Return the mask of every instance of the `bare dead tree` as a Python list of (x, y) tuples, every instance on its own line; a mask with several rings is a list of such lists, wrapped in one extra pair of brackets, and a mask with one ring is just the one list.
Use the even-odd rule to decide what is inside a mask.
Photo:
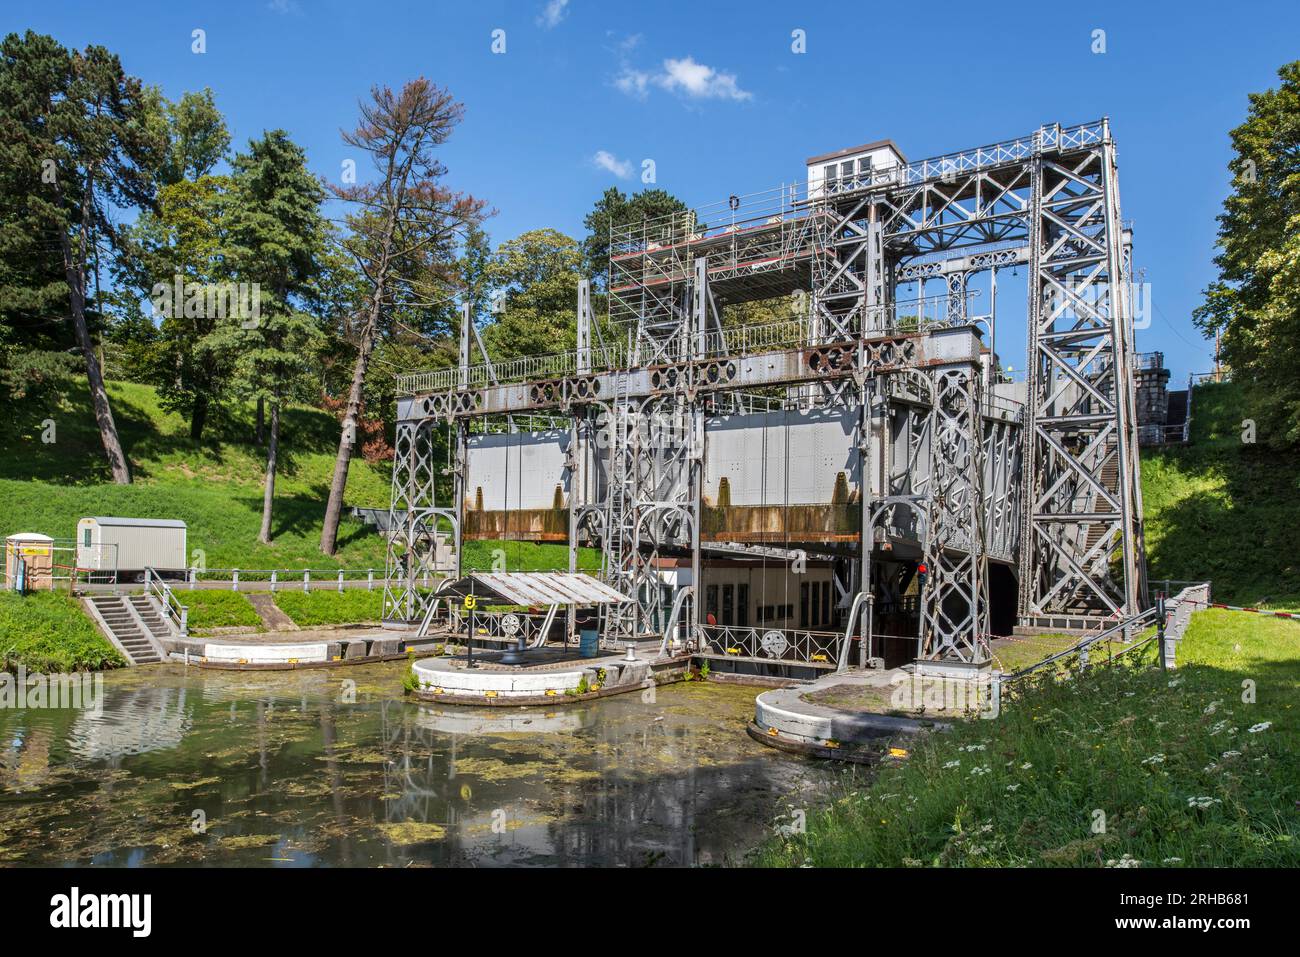
[(405, 84), (397, 95), (388, 87), (373, 87), (370, 99), (360, 104), (361, 121), (354, 131), (342, 133), (344, 143), (370, 154), (378, 179), (367, 184), (327, 185), (337, 197), (355, 205), (356, 211), (348, 217), (350, 234), (345, 244), (371, 288), (358, 315), (357, 356), (342, 425), (339, 447), (319, 545), (325, 554), (334, 555), (348, 473), (362, 407), (364, 380), (376, 342), (384, 330), (395, 287), (399, 284), (403, 263), (439, 256), (461, 230), (483, 219), (484, 203), (441, 185), (447, 169), (433, 154), (446, 141), (463, 116), (463, 107), (445, 90), (420, 77)]

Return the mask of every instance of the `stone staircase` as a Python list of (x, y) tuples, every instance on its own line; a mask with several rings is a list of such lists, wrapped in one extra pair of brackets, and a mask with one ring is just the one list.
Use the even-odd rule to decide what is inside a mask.
[(117, 648), (124, 654), (130, 664), (135, 665), (160, 662), (163, 656), (161, 640), (170, 636), (170, 631), (159, 613), (146, 596), (95, 595), (85, 599), (92, 616)]

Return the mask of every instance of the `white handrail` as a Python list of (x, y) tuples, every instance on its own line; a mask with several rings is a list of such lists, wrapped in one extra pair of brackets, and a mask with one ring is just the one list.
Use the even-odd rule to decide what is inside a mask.
[(857, 592), (851, 605), (837, 666), (837, 673), (845, 671), (847, 667), (851, 638), (857, 623), (857, 617), (860, 606), (866, 601), (869, 593)]
[(153, 567), (145, 567), (145, 591), (157, 599), (164, 613), (171, 622), (180, 637), (188, 637), (188, 608), (180, 603), (170, 588)]

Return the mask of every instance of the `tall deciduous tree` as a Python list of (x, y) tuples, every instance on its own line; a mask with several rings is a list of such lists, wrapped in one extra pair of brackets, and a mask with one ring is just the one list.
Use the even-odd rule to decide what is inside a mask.
[(493, 288), (504, 293), (499, 312), (483, 334), (491, 356), (501, 359), (566, 351), (576, 346), (575, 317), (577, 283), (580, 277), (581, 250), (575, 240), (553, 229), (547, 228), (527, 232), (501, 244), (490, 261), (487, 272)]
[(1219, 279), (1206, 290), (1205, 301), (1194, 313), (1195, 322), (1209, 336), (1222, 333), (1221, 356), (1246, 391), (1259, 420), (1259, 437), (1277, 446), (1300, 441), (1300, 305), (1300, 60), (1279, 69), (1279, 87), (1250, 96), (1247, 120), (1230, 133), (1236, 155), (1230, 164), (1234, 188), (1219, 217), (1218, 256)]
[(319, 547), (325, 554), (334, 554), (349, 467), (361, 412), (366, 373), (377, 338), (381, 335), (394, 302), (409, 298), (409, 284), (401, 282), (405, 264), (442, 257), (439, 250), (454, 250), (457, 234), (482, 219), (484, 203), (444, 187), (445, 166), (435, 157), (436, 148), (446, 142), (463, 115), (463, 107), (446, 91), (422, 78), (407, 82), (398, 94), (387, 87), (374, 87), (370, 99), (360, 104), (361, 121), (354, 130), (343, 134), (344, 143), (370, 156), (377, 177), (374, 182), (330, 186), (336, 196), (358, 208), (348, 219), (352, 231), (346, 242), (370, 288), (357, 329), (357, 352)]
[(117, 57), (98, 45), (71, 53), (52, 39), (29, 31), (22, 37), (11, 33), (0, 45), (0, 135), (7, 144), (1, 193), (12, 191), (26, 199), (23, 223), (55, 248), (67, 288), (73, 336), (84, 358), (93, 408), (113, 480), (124, 485), (130, 482), (129, 467), (121, 445), (87, 317), (93, 310), (89, 279), (100, 240), (116, 248), (121, 236), (110, 214), (112, 208), (153, 206), (155, 173), (161, 161), (163, 145), (152, 99), (137, 79), (126, 75)]
[[(225, 222), (231, 180), (212, 171), (228, 153), (230, 135), (209, 91), (185, 94), (176, 103), (168, 103), (157, 94), (159, 122), (166, 144), (158, 176), (157, 210), (144, 212), (125, 232), (128, 245), (116, 271), (119, 284), (149, 298), (159, 283), (173, 289), (175, 281), (210, 286), (232, 279)], [(232, 370), (226, 354), (207, 349), (209, 338), (217, 329), (217, 317), (195, 303), (175, 302), (160, 322), (153, 357), (152, 379), (157, 385), (164, 408), (189, 418), (191, 440), (201, 442), (211, 414)], [(129, 303), (120, 311), (130, 313)]]

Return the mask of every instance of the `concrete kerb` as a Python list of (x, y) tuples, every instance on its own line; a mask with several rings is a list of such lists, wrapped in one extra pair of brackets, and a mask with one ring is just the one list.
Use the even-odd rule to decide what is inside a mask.
[[(680, 680), (689, 661), (689, 654), (649, 661), (645, 659), (630, 661), (620, 655), (531, 666), (468, 668), (461, 656), (424, 659), (412, 663), (418, 687), (410, 692), (418, 700), (443, 704), (477, 706), (553, 706), (580, 702), (648, 688)], [(578, 694), (585, 681), (588, 691)], [(496, 665), (489, 657), (488, 665)]]

